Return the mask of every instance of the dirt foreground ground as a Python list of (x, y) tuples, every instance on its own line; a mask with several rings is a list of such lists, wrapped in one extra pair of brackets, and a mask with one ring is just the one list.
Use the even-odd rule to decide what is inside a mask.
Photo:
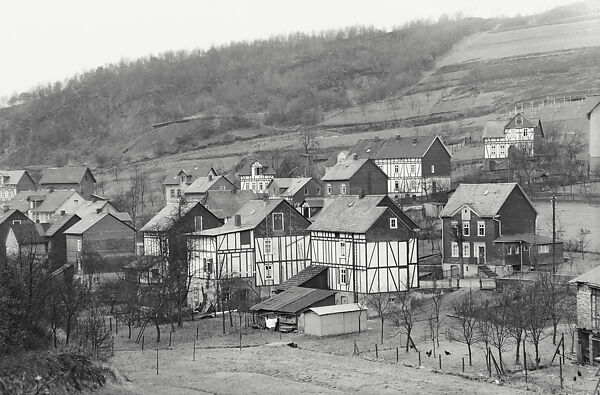
[(238, 349), (229, 348), (197, 350), (196, 361), (192, 361), (193, 356), (187, 350), (179, 349), (159, 350), (159, 375), (156, 374), (156, 349), (117, 352), (113, 360), (114, 366), (118, 369), (123, 381), (123, 385), (112, 385), (100, 392), (104, 394), (166, 394), (213, 393), (217, 394), (256, 393), (368, 393), (446, 394), (450, 393), (489, 394), (513, 394), (524, 393), (520, 389), (433, 372), (427, 369), (421, 369), (392, 364), (384, 364), (353, 357), (334, 355), (289, 347), (283, 343)]

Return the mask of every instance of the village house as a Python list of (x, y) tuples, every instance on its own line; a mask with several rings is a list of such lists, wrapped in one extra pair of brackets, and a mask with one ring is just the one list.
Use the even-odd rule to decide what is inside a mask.
[[(14, 209), (9, 209), (6, 205), (0, 212), (0, 240), (3, 241), (6, 239), (6, 235), (11, 225), (20, 224), (28, 222), (32, 222), (26, 215), (19, 211)], [(0, 260), (5, 258), (6, 254), (5, 243), (0, 243)]]
[(196, 201), (200, 200), (210, 191), (232, 191), (238, 189), (226, 176), (214, 176), (211, 174), (205, 177), (198, 177), (186, 190), (184, 194), (187, 201)]
[(143, 233), (144, 247), (144, 255), (161, 256), (170, 256), (171, 253), (186, 255), (186, 241), (183, 235), (186, 233), (195, 232), (222, 226), (223, 222), (207, 209), (199, 202), (182, 202), (180, 203), (169, 203), (164, 207), (139, 230)]
[(577, 363), (582, 364), (594, 364), (600, 356), (600, 265), (579, 276), (570, 281), (571, 284), (576, 284), (577, 292)]
[(393, 293), (419, 287), (418, 246), (416, 232), (419, 228), (387, 195), (346, 196), (336, 198), (323, 210), (309, 227), (312, 264), (329, 267), (329, 288), (338, 291), (337, 303), (357, 303), (359, 294)]
[(253, 158), (245, 161), (239, 172), (240, 184), (240, 190), (251, 190), (257, 193), (268, 193), (268, 186), (273, 178), (281, 178), (290, 177), (293, 172), (286, 159), (268, 158)]
[(7, 258), (12, 259), (22, 264), (35, 260), (39, 260), (43, 259), (48, 250), (48, 244), (45, 235), (45, 231), (42, 225), (28, 221), (11, 225), (8, 230), (4, 243)]
[(517, 183), (487, 183), (485, 184), (460, 184), (440, 214), (442, 221), (442, 250), (443, 268), (446, 275), (465, 277), (507, 275), (520, 270), (527, 270), (531, 267), (540, 269), (551, 264), (553, 255), (556, 263), (562, 262), (562, 244), (558, 241), (556, 251), (552, 246), (552, 239), (537, 234), (536, 229), (537, 212), (531, 202)]
[(360, 159), (357, 154), (352, 154), (352, 156), (328, 168), (321, 180), (324, 185), (324, 189), (323, 196), (348, 195), (357, 195), (362, 194), (366, 195), (387, 193), (387, 176), (371, 159), (365, 158)]
[(189, 236), (190, 265), (192, 272), (196, 274), (193, 285), (196, 293), (204, 292), (215, 287), (215, 281), (233, 277), (245, 279), (260, 296), (269, 296), (275, 287), (304, 269), (310, 262), (308, 227), (311, 223), (305, 218), (285, 200), (250, 200), (235, 214), (233, 219), (221, 227), (192, 233)]
[(485, 125), (482, 138), (484, 143), (484, 157), (489, 163), (490, 169), (493, 169), (496, 163), (495, 159), (505, 159), (509, 157), (509, 151), (511, 147), (518, 148), (525, 157), (533, 157), (539, 144), (540, 140), (544, 135), (542, 124), (540, 119), (527, 119), (522, 113), (518, 113), (508, 121), (487, 121)]
[(232, 191), (209, 191), (200, 201), (206, 209), (207, 209), (224, 223), (230, 220), (239, 209), (250, 200), (256, 199), (256, 194), (250, 190), (245, 190), (245, 191), (233, 189)]
[(111, 278), (110, 274), (118, 273), (122, 271), (123, 266), (135, 260), (135, 229), (121, 221), (111, 213), (102, 213), (98, 214), (92, 214), (82, 219), (63, 232), (66, 236), (66, 250), (67, 262), (74, 265), (79, 276), (84, 274), (88, 276), (88, 286), (98, 282), (103, 278)]
[(207, 177), (211, 176), (215, 178), (218, 174), (212, 167), (202, 168), (197, 166), (190, 169), (174, 169), (168, 172), (164, 178), (163, 183), (165, 190), (165, 200), (167, 203), (172, 202), (178, 202), (185, 193), (190, 185), (192, 185), (194, 181), (200, 177)]
[(82, 166), (66, 166), (68, 167), (54, 168), (48, 168), (43, 170), (41, 179), (39, 182), (40, 187), (44, 189), (69, 190), (73, 190), (79, 193), (85, 199), (90, 199), (95, 189), (96, 179), (88, 167)]
[(450, 189), (451, 155), (439, 136), (429, 137), (415, 137), (402, 139), (399, 135), (394, 138), (384, 139), (377, 138), (359, 140), (350, 152), (355, 153), (361, 158), (371, 158), (375, 163), (388, 176), (387, 187), (387, 193), (393, 196), (407, 197), (426, 196), (438, 192)]
[(23, 191), (18, 193), (12, 200), (8, 202), (8, 206), (27, 214), (32, 221), (40, 223), (48, 223), (51, 216), (55, 214), (66, 213), (74, 213), (81, 204), (87, 202), (81, 194), (73, 190), (51, 190)]
[(282, 198), (288, 201), (295, 207), (300, 206), (305, 199), (309, 197), (318, 197), (322, 196), (322, 185), (314, 179), (310, 177), (305, 177), (301, 178), (273, 178), (268, 186), (268, 193), (270, 198), (275, 199)]
[(58, 268), (67, 262), (67, 248), (65, 231), (77, 223), (82, 218), (75, 214), (56, 214), (50, 217), (49, 224), (45, 231), (45, 236), (48, 243), (48, 258), (52, 268)]
[(18, 192), (29, 190), (36, 190), (36, 184), (26, 170), (0, 170), (0, 204), (4, 205), (13, 198), (15, 197)]

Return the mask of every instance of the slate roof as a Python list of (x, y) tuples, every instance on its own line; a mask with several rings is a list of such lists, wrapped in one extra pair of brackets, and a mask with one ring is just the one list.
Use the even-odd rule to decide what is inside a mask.
[(112, 204), (107, 200), (98, 200), (94, 201), (86, 201), (82, 202), (76, 207), (75, 212), (79, 217), (83, 217), (92, 214), (96, 214), (98, 210), (104, 210), (105, 206)]
[[(504, 120), (494, 120), (486, 121), (482, 138), (503, 138), (505, 135), (505, 129), (534, 128), (535, 135), (544, 136), (543, 129), (541, 125), (541, 120), (538, 118), (527, 118), (521, 113), (519, 113), (512, 117), (508, 122)], [(515, 119), (519, 116), (523, 117), (523, 125), (516, 125)]]
[(314, 265), (309, 265), (298, 273), (276, 287), (279, 290), (283, 290), (288, 289), (291, 287), (300, 287), (304, 284), (328, 269), (328, 266)]
[(163, 185), (179, 185), (180, 183), (179, 175), (182, 171), (191, 176), (191, 177), (187, 182), (188, 185), (192, 184), (198, 177), (206, 177), (212, 170), (216, 175), (216, 172), (212, 166), (195, 166), (191, 168), (173, 168), (168, 170), (163, 181)]
[(72, 190), (55, 190), (51, 192), (44, 189), (45, 190), (29, 191), (22, 191), (17, 193), (7, 204), (10, 208), (13, 208), (25, 213), (29, 210), (29, 201), (31, 200), (42, 201), (36, 208), (36, 211), (41, 212), (54, 212), (70, 197), (76, 192)]
[(8, 180), (4, 181), (4, 184), (8, 184), (12, 185), (17, 184), (20, 180), (27, 172), (24, 170), (0, 170), (0, 176), (3, 176), (8, 177)]
[(18, 211), (19, 210), (14, 209), (10, 209), (6, 211), (0, 211), (0, 224), (4, 223), (5, 221), (11, 217), (14, 213)]
[(18, 210), (25, 214), (29, 208), (29, 198), (35, 196), (41, 197), (43, 198), (46, 194), (51, 193), (47, 190), (39, 190), (35, 191), (21, 191), (16, 194), (7, 204), (9, 208)]
[(313, 307), (308, 310), (311, 311), (320, 316), (332, 314), (349, 312), (362, 311), (367, 311), (367, 307), (361, 307), (359, 304), (353, 303), (349, 304), (344, 304), (327, 306)]
[(335, 295), (336, 291), (297, 287), (292, 287), (278, 294), (277, 294), (266, 300), (251, 307), (250, 310), (256, 311), (271, 312), (295, 315), (309, 308), (314, 304)]
[(36, 212), (54, 212), (72, 196), (76, 192), (72, 190), (55, 190), (45, 195), (43, 202), (37, 207)]
[[(496, 243), (506, 243), (523, 242), (534, 245), (539, 245), (552, 244), (552, 238), (546, 236), (529, 233), (519, 234), (501, 236), (493, 241)], [(562, 243), (562, 241), (556, 239), (556, 243)]]
[[(72, 234), (81, 235), (105, 217), (107, 216), (111, 216), (118, 220), (113, 214), (109, 213), (101, 213), (99, 214), (92, 214), (83, 218), (78, 222), (71, 227), (64, 231), (65, 234)], [(123, 222), (119, 220), (124, 226), (132, 227)]]
[[(89, 171), (89, 168), (84, 166), (66, 166), (68, 167), (54, 168), (50, 168), (44, 169), (42, 173), (42, 177), (39, 183), (42, 185), (47, 184), (79, 184), (84, 177), (86, 171)], [(92, 173), (93, 182), (97, 182), (96, 181)]]
[(517, 183), (484, 183), (480, 184), (460, 184), (440, 213), (440, 217), (448, 217), (453, 215), (458, 209), (467, 204), (481, 217), (492, 217), (496, 215), (507, 199), (512, 191), (517, 187), (526, 196)]
[(42, 224), (30, 222), (23, 222), (25, 223), (11, 225), (11, 228), (19, 244), (42, 244), (46, 242), (45, 236), (45, 230)]
[(323, 181), (349, 180), (363, 165), (371, 159), (365, 158), (354, 159), (350, 158), (338, 163), (332, 167), (328, 168), (325, 174), (322, 178), (322, 182)]
[[(210, 236), (253, 229), (269, 215), (280, 203), (285, 201), (281, 199), (267, 201), (263, 200), (251, 200), (245, 203), (234, 215), (241, 215), (241, 226), (236, 226), (233, 219), (230, 220), (221, 227), (205, 230), (193, 233), (197, 235)], [(296, 210), (290, 206), (290, 210)]]
[(598, 287), (600, 287), (600, 266), (598, 266), (569, 281), (571, 283), (583, 283)]
[(133, 223), (133, 221), (129, 213), (127, 212), (111, 212), (112, 216), (113, 216), (122, 222), (127, 223), (127, 222), (132, 223)]
[(207, 176), (205, 177), (197, 177), (195, 181), (189, 186), (185, 192), (186, 194), (199, 193), (205, 193), (218, 181), (223, 178), (229, 181), (226, 177), (222, 176), (216, 176), (211, 179)]
[(256, 199), (256, 194), (250, 190), (237, 190), (236, 192), (228, 191), (218, 191), (212, 190), (207, 192), (206, 196), (201, 201), (203, 205), (217, 217), (221, 219), (231, 218), (245, 203), (253, 199)]
[(358, 154), (360, 158), (386, 159), (422, 158), (427, 152), (436, 139), (442, 140), (437, 136), (432, 137), (416, 137), (398, 138), (359, 140), (355, 146), (349, 151)]
[(51, 237), (73, 218), (77, 218), (78, 221), (82, 218), (75, 214), (63, 214), (65, 215), (56, 214), (51, 216), (49, 222), (50, 226), (45, 233), (46, 236)]
[(197, 202), (191, 202), (181, 205), (177, 203), (168, 203), (152, 218), (139, 230), (143, 232), (163, 232), (169, 230), (174, 223), (174, 220), (184, 216), (195, 207), (201, 203)]
[(286, 183), (282, 185), (279, 181), (276, 181), (276, 185), (279, 187), (283, 187), (285, 184), (287, 189), (282, 193), (279, 194), (279, 196), (284, 197), (292, 197), (306, 186), (310, 182), (312, 178), (309, 177), (305, 178), (287, 178), (283, 179), (277, 178), (272, 181), (279, 180), (286, 180)]
[(499, 121), (493, 120), (495, 121), (486, 121), (486, 124), (485, 124), (482, 138), (501, 138), (505, 136), (504, 130), (507, 123), (506, 121)]

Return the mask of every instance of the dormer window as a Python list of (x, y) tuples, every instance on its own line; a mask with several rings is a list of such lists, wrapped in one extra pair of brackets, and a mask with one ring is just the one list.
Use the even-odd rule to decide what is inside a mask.
[(519, 116), (519, 117), (516, 118), (516, 125), (523, 125), (523, 118)]

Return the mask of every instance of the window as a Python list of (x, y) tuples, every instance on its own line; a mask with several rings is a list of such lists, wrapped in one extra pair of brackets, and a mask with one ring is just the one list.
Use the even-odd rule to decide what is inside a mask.
[(341, 268), (340, 271), (340, 283), (341, 285), (345, 285), (347, 280), (346, 272), (346, 268)]
[(399, 191), (399, 183), (400, 182), (396, 181), (394, 183), (394, 189), (395, 191)]
[(496, 145), (494, 144), (493, 143), (490, 147), (491, 152), (491, 156), (495, 156), (496, 154)]
[(470, 236), (470, 223), (468, 222), (463, 222), (462, 226), (463, 230), (463, 236)]
[(523, 251), (526, 252), (530, 251), (529, 250), (529, 246), (528, 245), (524, 245), (523, 247)]
[(399, 173), (399, 165), (394, 165), (394, 172), (395, 174)]
[(273, 268), (271, 264), (267, 264), (266, 266), (265, 264), (265, 279), (268, 280), (272, 280), (273, 276)]
[(346, 184), (341, 184), (340, 191), (341, 194), (346, 194), (347, 190), (346, 188)]
[(410, 186), (410, 190), (413, 191), (415, 191), (417, 187), (417, 182), (415, 180), (411, 180)]
[(264, 242), (264, 249), (265, 255), (271, 255), (272, 253), (272, 243), (271, 239), (265, 239)]
[(485, 236), (485, 222), (481, 221), (479, 221), (477, 222), (478, 226), (478, 236)]
[(177, 197), (181, 197), (181, 189), (177, 189)]
[(202, 216), (198, 216), (194, 217), (194, 225), (195, 231), (199, 231), (203, 230), (203, 221)]
[(413, 174), (415, 173), (416, 166), (413, 164), (411, 164), (410, 167), (410, 173)]
[(240, 243), (242, 246), (246, 245), (250, 245), (250, 231), (243, 231), (241, 232), (240, 233)]
[(224, 191), (226, 190), (226, 188), (223, 184), (222, 186), (219, 186), (219, 190)]
[(21, 220), (14, 220), (13, 219), (12, 224), (21, 224)]
[(77, 240), (77, 251), (80, 252), (82, 251), (82, 240), (78, 239), (80, 240)]
[(317, 192), (317, 195), (321, 195), (321, 188), (317, 188), (316, 192), (317, 190), (316, 194)]
[(308, 188), (304, 188), (304, 194), (305, 196), (308, 195)]
[(549, 245), (541, 245), (539, 246), (538, 247), (538, 252), (541, 253), (550, 253), (550, 250)]
[(210, 273), (212, 273), (212, 259), (205, 259), (205, 272)]
[(452, 242), (451, 245), (452, 249), (451, 254), (452, 257), (459, 257), (459, 252), (458, 243), (454, 242)]
[(591, 312), (592, 328), (596, 330), (600, 328), (600, 289), (591, 287)]
[(463, 257), (470, 257), (470, 244), (467, 242), (462, 244), (463, 250)]
[(433, 163), (431, 166), (431, 173), (434, 174), (435, 174), (435, 166)]
[(516, 120), (516, 125), (522, 125), (523, 123), (523, 118), (521, 117), (517, 117)]
[(346, 252), (345, 241), (344, 243), (343, 241), (339, 243), (339, 255), (340, 257), (344, 257), (346, 256)]
[(258, 186), (259, 184), (259, 190), (261, 190), (262, 191), (264, 186), (262, 182), (259, 182)]
[(505, 150), (505, 145), (500, 145), (500, 156), (504, 157), (506, 155)]
[(390, 218), (390, 229), (397, 229), (398, 227), (397, 218)]
[(327, 192), (330, 196), (332, 193), (332, 188), (331, 184), (327, 184)]
[(250, 189), (255, 190), (256, 190), (257, 184), (256, 182), (252, 182), (252, 188)]
[(523, 129), (523, 136), (526, 137), (527, 137), (528, 133), (527, 129)]
[(283, 231), (284, 229), (284, 220), (283, 213), (273, 213), (273, 230), (276, 231)]

